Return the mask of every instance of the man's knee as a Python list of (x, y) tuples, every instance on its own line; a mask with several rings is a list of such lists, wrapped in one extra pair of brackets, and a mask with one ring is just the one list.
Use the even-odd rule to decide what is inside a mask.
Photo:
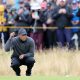
[(27, 65), (27, 63), (30, 64), (34, 64), (35, 63), (35, 59), (32, 57), (27, 58), (25, 61)]
[(12, 58), (11, 67), (14, 68), (21, 66), (20, 65), (20, 63), (18, 59), (16, 58)]
[(12, 66), (10, 67), (15, 69), (21, 67), (17, 64), (13, 64), (14, 65), (10, 65)]

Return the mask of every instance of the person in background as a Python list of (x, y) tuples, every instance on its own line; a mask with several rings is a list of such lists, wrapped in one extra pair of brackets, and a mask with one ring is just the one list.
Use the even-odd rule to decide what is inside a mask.
[(74, 0), (65, 0), (67, 1), (67, 5), (71, 8), (72, 2)]
[(24, 3), (29, 3), (30, 5), (31, 0), (24, 0)]
[[(77, 16), (80, 17), (80, 0), (77, 0), (78, 9)], [(80, 21), (80, 18), (79, 19)], [(80, 23), (79, 24), (80, 26)]]
[[(42, 12), (38, 9), (37, 11), (35, 10), (32, 11), (32, 15), (33, 23), (32, 22), (33, 25), (34, 30), (33, 28), (33, 34), (32, 32), (31, 37), (35, 40), (36, 48), (39, 52), (41, 52), (43, 48), (43, 29), (41, 29), (39, 27), (42, 27), (43, 22), (44, 18), (43, 20), (44, 17)], [(39, 29), (35, 29), (34, 27), (35, 27), (39, 28)]]
[(7, 28), (6, 28), (8, 21), (8, 15), (7, 6), (6, 2), (3, 3), (4, 9), (4, 16), (5, 22), (2, 22), (2, 26), (4, 26), (4, 27), (0, 29), (0, 36), (2, 39), (2, 34), (1, 36), (2, 32), (4, 36), (3, 35), (4, 39), (4, 42), (5, 44), (9, 37), (9, 32)]
[[(31, 34), (31, 36), (34, 40), (36, 45), (36, 50), (39, 50), (37, 51), (42, 52), (43, 46), (43, 29), (39, 29), (42, 28), (42, 25), (44, 20), (43, 13), (43, 9), (45, 8), (41, 9), (41, 6), (37, 0), (34, 0), (34, 1), (31, 5), (32, 17), (33, 21), (32, 19), (32, 24), (33, 30)], [(36, 29), (37, 27), (38, 29)]]
[[(77, 0), (78, 10), (77, 15), (79, 18), (79, 27), (80, 25), (80, 0)], [(80, 27), (79, 29), (78, 35), (79, 41), (78, 39), (79, 43), (79, 50), (80, 48)]]
[[(8, 12), (8, 26), (10, 27), (14, 26), (15, 28), (15, 23), (14, 16), (16, 13), (17, 9), (12, 7), (11, 7)], [(15, 29), (9, 28), (9, 34), (15, 31)]]
[(19, 8), (24, 8), (24, 0), (19, 0)]
[[(27, 3), (22, 2), (24, 3), (21, 2), (23, 1), (19, 2), (21, 6), (17, 12), (16, 13), (14, 16), (15, 24), (15, 26), (20, 27), (27, 27), (28, 26), (29, 27), (31, 23), (30, 23), (32, 18), (30, 12), (30, 5), (31, 4)], [(29, 29), (26, 29), (27, 33)], [(16, 33), (18, 30), (19, 29), (16, 29)], [(23, 6), (24, 4), (24, 7), (21, 7)]]
[[(53, 46), (56, 46), (56, 33), (55, 35), (56, 31), (56, 30), (51, 29), (47, 29), (47, 28), (55, 26), (55, 23), (53, 17), (52, 19), (54, 8), (53, 10), (53, 5), (51, 3), (52, 2), (47, 3), (47, 9), (44, 14), (45, 16), (45, 23), (43, 24), (44, 32), (44, 42), (45, 48), (51, 49), (49, 48), (53, 49)], [(46, 27), (46, 31), (45, 29)]]
[(80, 7), (80, 0), (77, 0), (77, 3), (79, 9)]
[[(72, 26), (71, 30), (72, 32), (72, 37), (70, 42), (70, 46), (69, 49), (76, 49), (76, 44), (78, 44), (78, 39), (79, 35), (78, 37), (79, 29), (75, 27), (79, 27), (79, 17), (77, 15), (78, 10), (77, 1), (75, 0), (73, 0), (72, 3), (71, 7), (72, 5), (72, 16), (73, 16), (71, 20)], [(75, 41), (76, 41), (76, 42), (75, 43)]]
[(78, 27), (79, 25), (79, 17), (77, 15), (78, 11), (78, 7), (77, 2), (76, 0), (73, 0), (72, 5), (72, 16), (73, 16), (71, 20), (72, 26), (73, 26), (72, 30), (73, 36), (75, 33), (79, 33), (77, 32), (80, 30), (73, 27)]
[[(21, 17), (20, 16), (24, 11), (24, 1), (23, 0), (19, 0), (18, 3), (19, 7), (16, 12), (13, 16), (14, 22), (15, 20), (14, 26), (18, 27), (23, 26), (25, 26), (23, 24), (25, 23), (23, 22)], [(19, 28), (14, 28), (13, 32), (14, 31), (15, 31), (17, 35)]]
[(57, 0), (52, 0), (48, 2), (52, 4), (52, 7), (53, 9), (57, 7)]
[[(24, 12), (25, 16), (25, 21), (27, 25), (25, 26), (27, 27), (31, 27), (32, 25), (32, 16), (31, 11), (31, 7), (29, 2), (26, 2), (24, 6), (25, 10)], [(28, 36), (30, 36), (30, 34), (32, 31), (32, 29), (27, 28), (26, 31), (28, 32)]]
[[(69, 29), (64, 28), (67, 26), (68, 27), (70, 23), (70, 21), (72, 17), (71, 12), (72, 14), (72, 9), (71, 11), (70, 7), (67, 6), (66, 0), (60, 0), (59, 4), (57, 8), (55, 8), (53, 15), (53, 19), (55, 19), (56, 24), (57, 28), (58, 28), (56, 32), (57, 38), (58, 46), (62, 47), (65, 46), (65, 41), (66, 43), (66, 45), (69, 46), (69, 43), (71, 39), (71, 30)], [(66, 35), (66, 33), (67, 33), (67, 34)]]
[(42, 42), (41, 40), (42, 44), (42, 49), (44, 50), (46, 48), (46, 44), (44, 44), (48, 42), (46, 42), (47, 40), (45, 39), (47, 39), (46, 35), (46, 31), (45, 26), (44, 26), (46, 21), (46, 17), (45, 13), (47, 9), (47, 8), (44, 7), (46, 6), (41, 6), (41, 10), (39, 11), (40, 21), (42, 28), (42, 32), (41, 30), (42, 34)]
[(47, 0), (43, 0), (41, 4), (41, 9), (47, 9)]

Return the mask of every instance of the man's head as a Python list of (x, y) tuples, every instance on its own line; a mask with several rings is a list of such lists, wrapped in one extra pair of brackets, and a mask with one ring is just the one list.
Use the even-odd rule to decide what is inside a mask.
[(24, 1), (22, 0), (19, 1), (19, 6), (22, 7), (24, 7)]
[(77, 6), (77, 2), (78, 1), (74, 0), (72, 2), (72, 9), (77, 9), (78, 5)]
[(73, 25), (77, 25), (79, 22), (79, 17), (74, 17), (74, 19), (73, 17), (71, 21)]
[(31, 8), (30, 4), (26, 2), (24, 5), (25, 8), (29, 10), (31, 9)]
[(26, 2), (30, 3), (32, 1), (30, 0), (24, 0), (25, 4)]
[(5, 2), (1, 3), (3, 4), (5, 10), (7, 7), (7, 3)]
[(52, 9), (52, 3), (50, 2), (48, 3), (47, 4), (47, 9)]
[(19, 35), (20, 40), (25, 41), (27, 40), (27, 33), (25, 29), (21, 28), (18, 32), (18, 37)]
[(80, 3), (80, 0), (77, 0), (77, 3)]
[(80, 8), (80, 0), (77, 0), (78, 7)]
[(59, 3), (60, 6), (62, 7), (66, 5), (66, 0), (60, 0)]
[(57, 0), (50, 0), (53, 2), (57, 2)]

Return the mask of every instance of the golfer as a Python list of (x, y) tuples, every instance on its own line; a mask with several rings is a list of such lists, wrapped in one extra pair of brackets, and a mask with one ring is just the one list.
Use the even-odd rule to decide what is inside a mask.
[(21, 28), (18, 32), (18, 36), (17, 37), (13, 37), (15, 36), (15, 33), (14, 32), (10, 34), (10, 37), (8, 41), (6, 42), (5, 47), (5, 51), (7, 52), (11, 50), (9, 49), (13, 49), (13, 53), (11, 57), (11, 67), (15, 72), (17, 76), (20, 76), (20, 66), (22, 65), (26, 65), (27, 66), (26, 75), (27, 76), (31, 76), (31, 72), (35, 62), (34, 56), (35, 48), (35, 44), (33, 39), (27, 36), (27, 33), (25, 29)]

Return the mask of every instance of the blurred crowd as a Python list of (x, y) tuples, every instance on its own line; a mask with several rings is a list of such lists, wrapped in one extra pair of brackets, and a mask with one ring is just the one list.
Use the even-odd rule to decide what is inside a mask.
[[(39, 3), (35, 0), (34, 0), (34, 4), (33, 2), (31, 5), (30, 0), (20, 0), (18, 4), (19, 4), (19, 8), (17, 9), (12, 6), (6, 5), (8, 4), (4, 3), (2, 4), (5, 6), (4, 15), (5, 19), (6, 17), (6, 21), (3, 25), (6, 27), (7, 26), (12, 26), (16, 27), (14, 26), (18, 27), (14, 29), (8, 29), (4, 31), (3, 30), (4, 36), (4, 38), (5, 44), (9, 37), (9, 34), (14, 31), (15, 31), (15, 32), (17, 36), (17, 33), (20, 27), (26, 27), (27, 35), (33, 38), (35, 42), (36, 46), (36, 49), (39, 50), (47, 49), (55, 47), (62, 47), (66, 46), (70, 49), (74, 47), (73, 42), (75, 40), (79, 41), (78, 42), (78, 47), (80, 47), (80, 27), (79, 29), (80, 25), (80, 0), (59, 0), (58, 4), (57, 1), (58, 0), (49, 0), (51, 1), (44, 0), (40, 3)], [(31, 27), (33, 28), (28, 28)], [(55, 28), (56, 26), (56, 30)], [(68, 28), (69, 27), (71, 28)]]

